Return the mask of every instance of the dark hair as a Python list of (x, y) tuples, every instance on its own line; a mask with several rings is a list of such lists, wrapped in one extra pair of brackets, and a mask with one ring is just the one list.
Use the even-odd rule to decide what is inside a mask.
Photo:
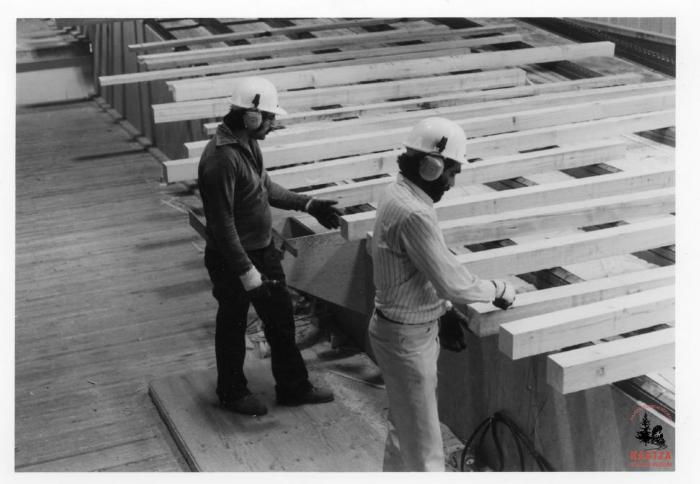
[(408, 150), (398, 156), (397, 161), (400, 172), (407, 177), (412, 180), (419, 178), (419, 161), (424, 155), (423, 153), (412, 150)]
[(245, 109), (239, 108), (231, 105), (230, 111), (224, 116), (223, 121), (226, 126), (231, 130), (240, 130), (245, 128), (245, 124), (243, 118), (243, 116), (246, 111)]

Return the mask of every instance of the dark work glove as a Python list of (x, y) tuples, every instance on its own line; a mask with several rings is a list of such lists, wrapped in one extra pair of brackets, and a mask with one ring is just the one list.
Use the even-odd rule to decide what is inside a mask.
[(453, 308), (447, 311), (439, 320), (439, 339), (441, 347), (449, 351), (460, 352), (466, 348), (466, 344), (464, 336), (464, 332), (461, 324), (467, 322), (462, 315)]
[(325, 228), (332, 229), (338, 228), (340, 224), (339, 217), (343, 212), (332, 206), (338, 203), (336, 200), (312, 199), (309, 203), (307, 210), (308, 213), (316, 218)]

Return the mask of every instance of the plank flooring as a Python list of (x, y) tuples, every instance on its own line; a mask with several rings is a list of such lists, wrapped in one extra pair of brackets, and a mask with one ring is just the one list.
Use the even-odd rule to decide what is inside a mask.
[(148, 381), (183, 371), (200, 371), (213, 369), (213, 320), (215, 308), (199, 250), (200, 241), (187, 224), (186, 216), (170, 202), (174, 188), (160, 184), (161, 166), (92, 101), (18, 110), (16, 121), (15, 390), (15, 470), (26, 471), (180, 471), (188, 469), (149, 396)]

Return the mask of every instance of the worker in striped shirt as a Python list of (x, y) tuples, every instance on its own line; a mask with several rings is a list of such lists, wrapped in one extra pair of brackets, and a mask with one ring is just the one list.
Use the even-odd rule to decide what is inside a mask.
[(515, 300), (515, 290), (509, 282), (501, 280), (483, 280), (474, 276), (456, 260), (445, 244), (433, 205), (451, 188), (465, 158), (467, 137), (461, 127), (452, 121), (441, 118), (427, 118), (413, 128), (405, 145), (407, 150), (398, 157), (399, 171), (396, 181), (388, 186), (379, 203), (372, 240), (373, 276), (376, 289), (374, 314), (369, 327), (370, 343), (385, 380), (389, 403), (389, 428), (384, 457), (384, 471), (444, 471), (444, 456), (437, 405), (437, 362), (440, 346), (459, 352), (466, 347), (458, 313), (451, 303), (492, 302), (505, 310)]

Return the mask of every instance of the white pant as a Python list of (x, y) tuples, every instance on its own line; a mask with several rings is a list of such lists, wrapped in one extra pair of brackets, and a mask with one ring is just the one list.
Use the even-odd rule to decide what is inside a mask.
[(402, 325), (386, 321), (375, 314), (370, 322), (369, 331), (370, 341), (386, 385), (389, 404), (389, 430), (386, 442), (383, 471), (444, 471), (444, 454), (437, 405), (437, 362), (439, 350), (437, 321), (416, 325)]

